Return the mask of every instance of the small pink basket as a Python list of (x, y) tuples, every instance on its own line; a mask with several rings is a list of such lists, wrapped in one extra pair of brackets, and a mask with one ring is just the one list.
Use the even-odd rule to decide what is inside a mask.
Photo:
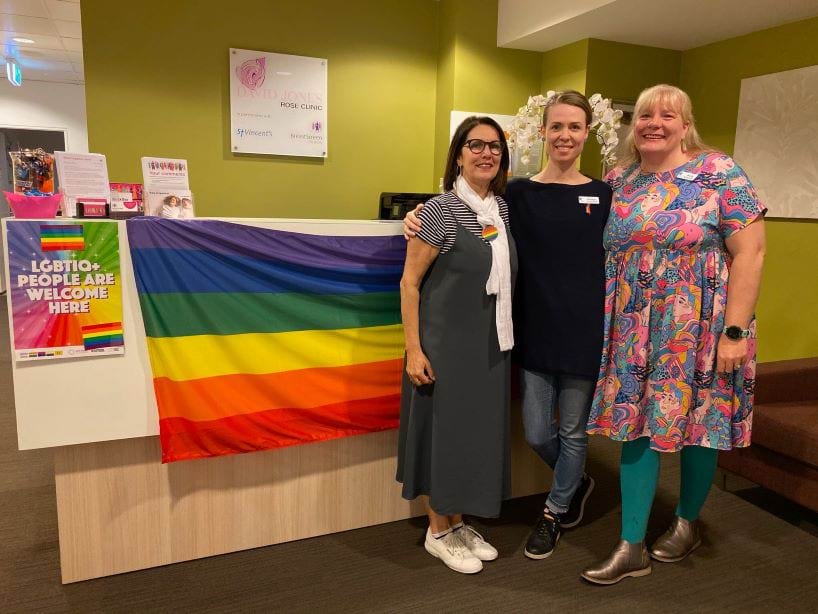
[(60, 193), (48, 196), (29, 196), (22, 194), (4, 191), (3, 193), (7, 199), (14, 217), (20, 219), (43, 219), (54, 218), (62, 201), (62, 194)]

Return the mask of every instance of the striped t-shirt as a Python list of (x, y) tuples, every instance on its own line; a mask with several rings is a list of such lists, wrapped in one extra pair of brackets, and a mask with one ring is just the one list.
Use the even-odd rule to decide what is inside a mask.
[[(426, 202), (418, 214), (421, 224), (421, 230), (416, 234), (420, 239), (429, 244), (440, 249), (441, 254), (451, 250), (454, 245), (457, 232), (457, 226), (460, 225), (473, 234), (488, 243), (481, 235), (483, 227), (478, 223), (476, 214), (452, 192), (447, 192)], [(500, 197), (496, 196), (501, 217), (506, 225), (509, 221), (507, 203)]]

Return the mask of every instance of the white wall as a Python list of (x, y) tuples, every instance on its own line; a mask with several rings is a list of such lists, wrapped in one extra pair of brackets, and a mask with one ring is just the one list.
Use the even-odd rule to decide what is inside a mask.
[[(32, 81), (28, 82), (24, 81), (22, 87), (14, 87), (4, 78), (0, 83), (0, 126), (19, 128), (43, 128), (64, 130), (66, 135), (66, 150), (75, 153), (88, 153), (88, 141), (84, 85), (53, 83)], [(0, 282), (0, 292), (7, 290), (3, 278)], [(4, 266), (2, 256), (0, 256), (0, 267)], [(0, 155), (5, 155), (5, 146)]]
[(88, 153), (88, 141), (84, 85), (67, 84), (32, 81), (28, 82), (24, 81), (22, 87), (14, 87), (4, 79), (0, 84), (0, 125), (18, 128), (51, 128), (66, 130), (66, 149), (71, 152), (80, 153)]

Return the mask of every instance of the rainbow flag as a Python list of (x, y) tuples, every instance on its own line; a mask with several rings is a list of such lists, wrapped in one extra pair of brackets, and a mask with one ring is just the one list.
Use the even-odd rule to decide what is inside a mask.
[(40, 226), (40, 241), (42, 251), (58, 251), (62, 250), (81, 251), (85, 249), (85, 243), (83, 233), (83, 226), (80, 224), (63, 225), (57, 224), (44, 224)]
[(123, 328), (121, 322), (113, 322), (109, 323), (94, 324), (81, 327), (84, 349), (89, 350), (107, 347), (121, 346), (124, 345)]
[(268, 449), (394, 428), (398, 425), (400, 387), (403, 359), (403, 335), (400, 320), (399, 286), (406, 246), (401, 236), (322, 236), (287, 232), (211, 220), (184, 221), (137, 217), (126, 224), (154, 379), (164, 462)]

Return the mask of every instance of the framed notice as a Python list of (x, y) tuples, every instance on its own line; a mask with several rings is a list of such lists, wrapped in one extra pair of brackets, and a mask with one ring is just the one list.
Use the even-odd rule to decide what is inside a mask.
[(231, 147), (233, 152), (312, 157), (327, 157), (327, 59), (236, 49), (230, 49), (230, 87)]
[(9, 220), (6, 227), (9, 256), (9, 291), (11, 296), (13, 348), (16, 361), (59, 359), (124, 353), (123, 319), (118, 229), (117, 222), (39, 221)]
[[(76, 217), (78, 213), (78, 205), (80, 201), (90, 199), (96, 202), (101, 201), (106, 204), (110, 199), (110, 190), (106, 157), (101, 154), (70, 153), (61, 151), (55, 153), (60, 189), (64, 193), (63, 212), (63, 217)], [(101, 217), (106, 217), (104, 212)]]
[(815, 112), (818, 101), (818, 64), (807, 67), (742, 79), (734, 146), (734, 157), (747, 173), (758, 192), (759, 198), (770, 210), (766, 217), (805, 219), (818, 219), (818, 153), (815, 136), (818, 126), (818, 118)]

